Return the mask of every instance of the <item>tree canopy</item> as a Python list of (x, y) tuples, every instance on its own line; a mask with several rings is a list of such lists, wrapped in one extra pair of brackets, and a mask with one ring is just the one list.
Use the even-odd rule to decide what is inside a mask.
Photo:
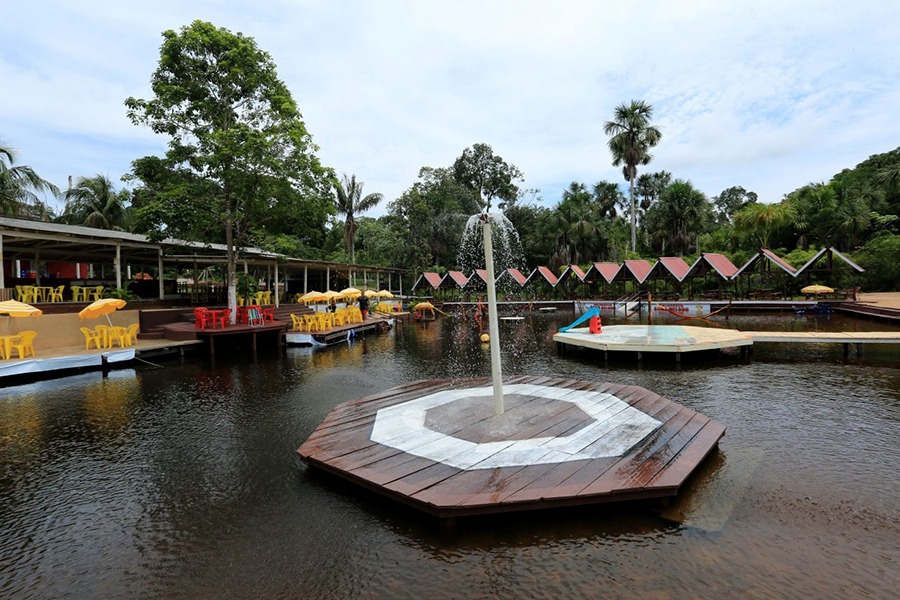
[(228, 248), (229, 306), (235, 308), (235, 250), (246, 244), (252, 231), (281, 214), (280, 206), (308, 199), (314, 207), (329, 196), (329, 182), (334, 175), (319, 163), (314, 145), (297, 106), (285, 84), (278, 78), (274, 61), (249, 38), (198, 20), (178, 31), (164, 31), (158, 67), (150, 79), (154, 97), (147, 99), (128, 98), (125, 103), (131, 121), (170, 138), (165, 158), (145, 157), (134, 162), (133, 176), (142, 184), (134, 197), (136, 220), (151, 235), (180, 235), (206, 241), (224, 241)]

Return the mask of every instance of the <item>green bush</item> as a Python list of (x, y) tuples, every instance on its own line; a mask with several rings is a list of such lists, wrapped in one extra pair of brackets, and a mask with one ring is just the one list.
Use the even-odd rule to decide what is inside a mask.
[(863, 274), (863, 291), (897, 291), (900, 287), (900, 235), (883, 234), (868, 241), (855, 256), (856, 262), (867, 271)]

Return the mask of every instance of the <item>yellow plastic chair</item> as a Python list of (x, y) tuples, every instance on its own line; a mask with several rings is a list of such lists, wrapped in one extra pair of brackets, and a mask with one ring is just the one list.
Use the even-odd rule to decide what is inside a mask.
[(333, 320), (335, 325), (344, 325), (347, 321), (348, 316), (346, 308), (342, 308), (336, 310), (333, 314)]
[(82, 298), (82, 286), (71, 285), (70, 288), (73, 302), (79, 302)]
[(127, 341), (127, 345), (131, 346), (137, 341), (137, 337), (139, 332), (139, 323), (134, 323), (129, 325), (127, 329), (128, 340)]
[(318, 317), (314, 314), (303, 315), (306, 329), (308, 332), (317, 331), (321, 330)]
[(86, 290), (86, 297), (89, 293), (91, 298), (85, 297), (85, 300), (91, 300), (95, 301), (101, 299), (104, 291), (104, 286), (95, 286), (92, 290), (90, 289)]
[(33, 303), (37, 301), (37, 297), (36, 293), (35, 286), (22, 286), (22, 298), (21, 302), (28, 303)]
[(16, 300), (20, 302), (25, 302), (24, 297), (25, 293), (24, 290), (24, 286), (20, 285), (16, 285), (15, 288)]
[(101, 324), (94, 327), (101, 339), (103, 347), (110, 348), (111, 346), (111, 342), (109, 338), (109, 334), (110, 326)]
[(33, 340), (37, 335), (37, 331), (21, 331), (13, 340), (11, 345), (11, 349), (16, 351), (20, 359), (27, 357), (29, 352), (33, 358), (35, 355), (33, 344)]
[(292, 313), (290, 315), (293, 325), (293, 331), (303, 331), (305, 326), (305, 322), (302, 318)]
[(85, 327), (81, 327), (80, 330), (84, 334), (85, 338), (86, 349), (90, 349), (92, 345), (100, 350), (102, 341), (102, 336), (95, 330)]
[(118, 344), (120, 348), (124, 347), (129, 344), (130, 337), (129, 336), (126, 328), (121, 326), (114, 326), (109, 328), (107, 335), (107, 340), (108, 348), (112, 348), (114, 340)]
[(60, 285), (53, 289), (50, 293), (49, 302), (63, 302), (63, 297), (64, 285)]

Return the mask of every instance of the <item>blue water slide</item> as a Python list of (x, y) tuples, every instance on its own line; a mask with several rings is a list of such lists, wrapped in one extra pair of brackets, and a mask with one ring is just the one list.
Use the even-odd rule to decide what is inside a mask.
[(600, 317), (600, 310), (596, 307), (592, 307), (586, 312), (577, 319), (571, 324), (565, 327), (559, 329), (559, 333), (565, 332), (573, 328), (578, 326), (591, 318), (595, 316)]

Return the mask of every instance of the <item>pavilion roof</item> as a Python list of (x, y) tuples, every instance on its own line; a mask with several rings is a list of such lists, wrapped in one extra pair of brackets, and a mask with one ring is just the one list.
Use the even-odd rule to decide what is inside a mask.
[(521, 273), (518, 269), (512, 268), (508, 268), (499, 275), (496, 280), (498, 283), (505, 279), (510, 278), (512, 279), (521, 286), (525, 285), (527, 281), (527, 277)]
[(552, 270), (545, 266), (538, 266), (529, 276), (526, 281), (526, 284), (531, 283), (533, 279), (540, 277), (552, 286), (555, 287), (559, 281), (559, 278), (554, 274)]
[(587, 276), (588, 278), (592, 278), (594, 272), (598, 273), (607, 283), (612, 283), (622, 268), (622, 263), (602, 262), (595, 262), (588, 271)]
[(793, 277), (796, 277), (797, 271), (793, 266), (770, 250), (763, 248), (746, 262), (735, 274), (732, 278), (736, 278), (741, 275), (744, 271), (749, 269), (757, 262), (764, 259), (777, 266)]
[(426, 283), (432, 287), (432, 289), (437, 289), (441, 286), (442, 278), (437, 272), (424, 272), (417, 280), (412, 287), (412, 289), (417, 289), (422, 282)]
[(446, 289), (451, 289), (454, 287), (461, 289), (468, 283), (468, 279), (462, 272), (450, 270), (441, 281), (441, 288)]
[(864, 269), (839, 251), (831, 247), (826, 246), (822, 249), (801, 267), (797, 271), (796, 276), (798, 276), (805, 271), (813, 269), (811, 268), (819, 259), (828, 254), (838, 257), (856, 271), (861, 273), (865, 271)]
[(625, 261), (622, 272), (620, 272), (620, 278), (629, 274), (639, 283), (643, 283), (647, 278), (652, 270), (652, 266), (649, 261), (642, 259), (631, 259)]
[(660, 257), (658, 261), (655, 263), (646, 277), (646, 279), (659, 279), (664, 278), (670, 275), (680, 282), (686, 278), (690, 271), (690, 267), (681, 257)]

